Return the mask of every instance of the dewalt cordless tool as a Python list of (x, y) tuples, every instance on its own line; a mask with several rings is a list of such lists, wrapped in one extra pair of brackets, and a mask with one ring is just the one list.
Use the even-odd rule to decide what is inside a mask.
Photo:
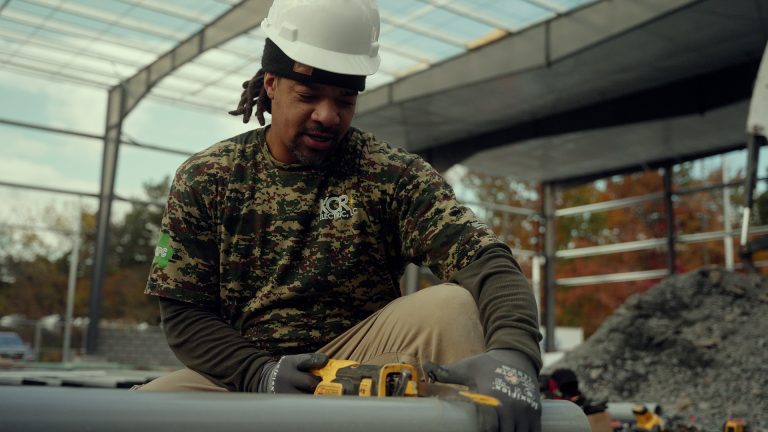
[(322, 382), (316, 387), (315, 395), (336, 395), (379, 396), (417, 396), (417, 372), (413, 366), (406, 364), (364, 365), (353, 361), (331, 359), (325, 367), (313, 370), (312, 373), (322, 378)]
[(730, 418), (725, 421), (723, 428), (723, 432), (749, 432), (749, 428), (746, 423), (744, 419), (740, 418)]
[(643, 404), (637, 404), (632, 407), (632, 410), (636, 421), (634, 430), (645, 432), (664, 432), (664, 422), (659, 415), (651, 411)]
[(468, 391), (467, 387), (450, 384), (420, 382), (417, 369), (413, 365), (402, 363), (392, 363), (381, 365), (371, 365), (361, 364), (354, 361), (331, 359), (324, 368), (311, 370), (313, 374), (322, 378), (315, 391), (314, 395), (333, 395), (337, 396), (350, 395), (368, 397), (436, 397), (449, 400), (457, 400), (492, 406), (499, 406), (500, 402), (494, 397)]

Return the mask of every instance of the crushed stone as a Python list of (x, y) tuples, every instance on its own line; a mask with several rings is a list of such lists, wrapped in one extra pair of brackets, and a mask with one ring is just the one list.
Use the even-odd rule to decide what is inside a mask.
[(550, 372), (559, 368), (570, 368), (578, 375), (580, 389), (590, 400), (612, 402), (655, 403), (661, 406), (668, 431), (709, 432), (722, 431), (725, 420), (731, 417), (745, 418), (752, 432), (768, 431), (768, 281), (764, 276), (738, 273), (719, 268), (711, 267), (669, 277), (644, 293), (633, 295), (604, 322), (592, 336), (542, 373)]

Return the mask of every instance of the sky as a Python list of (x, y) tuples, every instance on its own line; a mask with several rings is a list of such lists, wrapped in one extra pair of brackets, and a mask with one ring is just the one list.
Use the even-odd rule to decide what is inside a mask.
[[(0, 180), (41, 185), (87, 192), (98, 192), (103, 141), (2, 125), (4, 144), (0, 149)], [(0, 93), (4, 102), (0, 107), (0, 117), (8, 119), (99, 135), (103, 135), (107, 94), (106, 90), (64, 83), (52, 83), (42, 79), (0, 70)], [(244, 130), (239, 120), (224, 113), (219, 114), (195, 109), (188, 109), (145, 98), (127, 118), (122, 133), (138, 142), (176, 149), (194, 153), (221, 139)], [(140, 195), (142, 181), (159, 179), (172, 172), (185, 156), (141, 149), (131, 146), (121, 146), (116, 192), (122, 195)]]
[[(0, 123), (0, 182), (39, 186), (93, 194), (99, 192), (103, 141), (48, 132)], [(107, 90), (53, 81), (0, 69), (0, 119), (36, 124), (103, 136)], [(127, 118), (124, 124), (124, 136), (139, 142), (195, 153), (219, 141), (255, 126), (254, 121), (245, 127), (240, 119), (228, 115), (154, 101), (148, 98), (141, 102)], [(121, 145), (114, 193), (124, 197), (144, 198), (142, 185), (147, 182), (155, 182), (172, 175), (187, 156)], [(10, 187), (0, 185), (0, 198), (6, 205), (0, 206), (0, 224), (46, 226), (44, 214), (49, 206), (74, 214), (74, 202), (93, 209), (98, 205), (96, 199), (87, 197), (79, 200), (73, 196)], [(118, 213), (128, 206), (118, 204), (115, 208)], [(232, 89), (236, 97), (240, 89)]]

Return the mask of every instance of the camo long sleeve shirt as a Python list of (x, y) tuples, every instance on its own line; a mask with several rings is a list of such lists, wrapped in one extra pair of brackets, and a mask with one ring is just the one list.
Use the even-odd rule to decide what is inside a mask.
[(428, 266), (440, 279), (447, 280), (470, 264), (482, 249), (501, 244), (492, 231), (456, 200), (452, 190), (435, 170), (420, 158), (376, 140), (372, 135), (352, 128), (346, 139), (320, 168), (279, 163), (269, 154), (264, 127), (219, 143), (189, 158), (177, 171), (168, 200), (159, 241), (146, 290), (148, 294), (190, 303), (219, 312), (224, 320), (256, 348), (276, 356), (316, 350), (400, 295), (399, 279), (407, 262)]

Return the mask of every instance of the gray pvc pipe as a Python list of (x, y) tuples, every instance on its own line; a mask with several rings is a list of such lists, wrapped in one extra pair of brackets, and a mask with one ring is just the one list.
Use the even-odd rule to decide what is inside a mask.
[[(124, 390), (56, 387), (0, 386), (0, 430), (7, 432), (19, 431), (40, 432), (110, 431), (119, 432), (205, 432), (266, 431), (294, 432), (360, 432), (410, 431), (427, 432), (463, 432), (493, 430), (495, 425), (483, 425), (475, 404), (427, 398), (314, 397), (310, 395), (285, 395), (186, 393), (141, 393)], [(570, 402), (545, 400), (543, 404), (542, 432), (590, 432), (588, 421), (580, 408)]]

